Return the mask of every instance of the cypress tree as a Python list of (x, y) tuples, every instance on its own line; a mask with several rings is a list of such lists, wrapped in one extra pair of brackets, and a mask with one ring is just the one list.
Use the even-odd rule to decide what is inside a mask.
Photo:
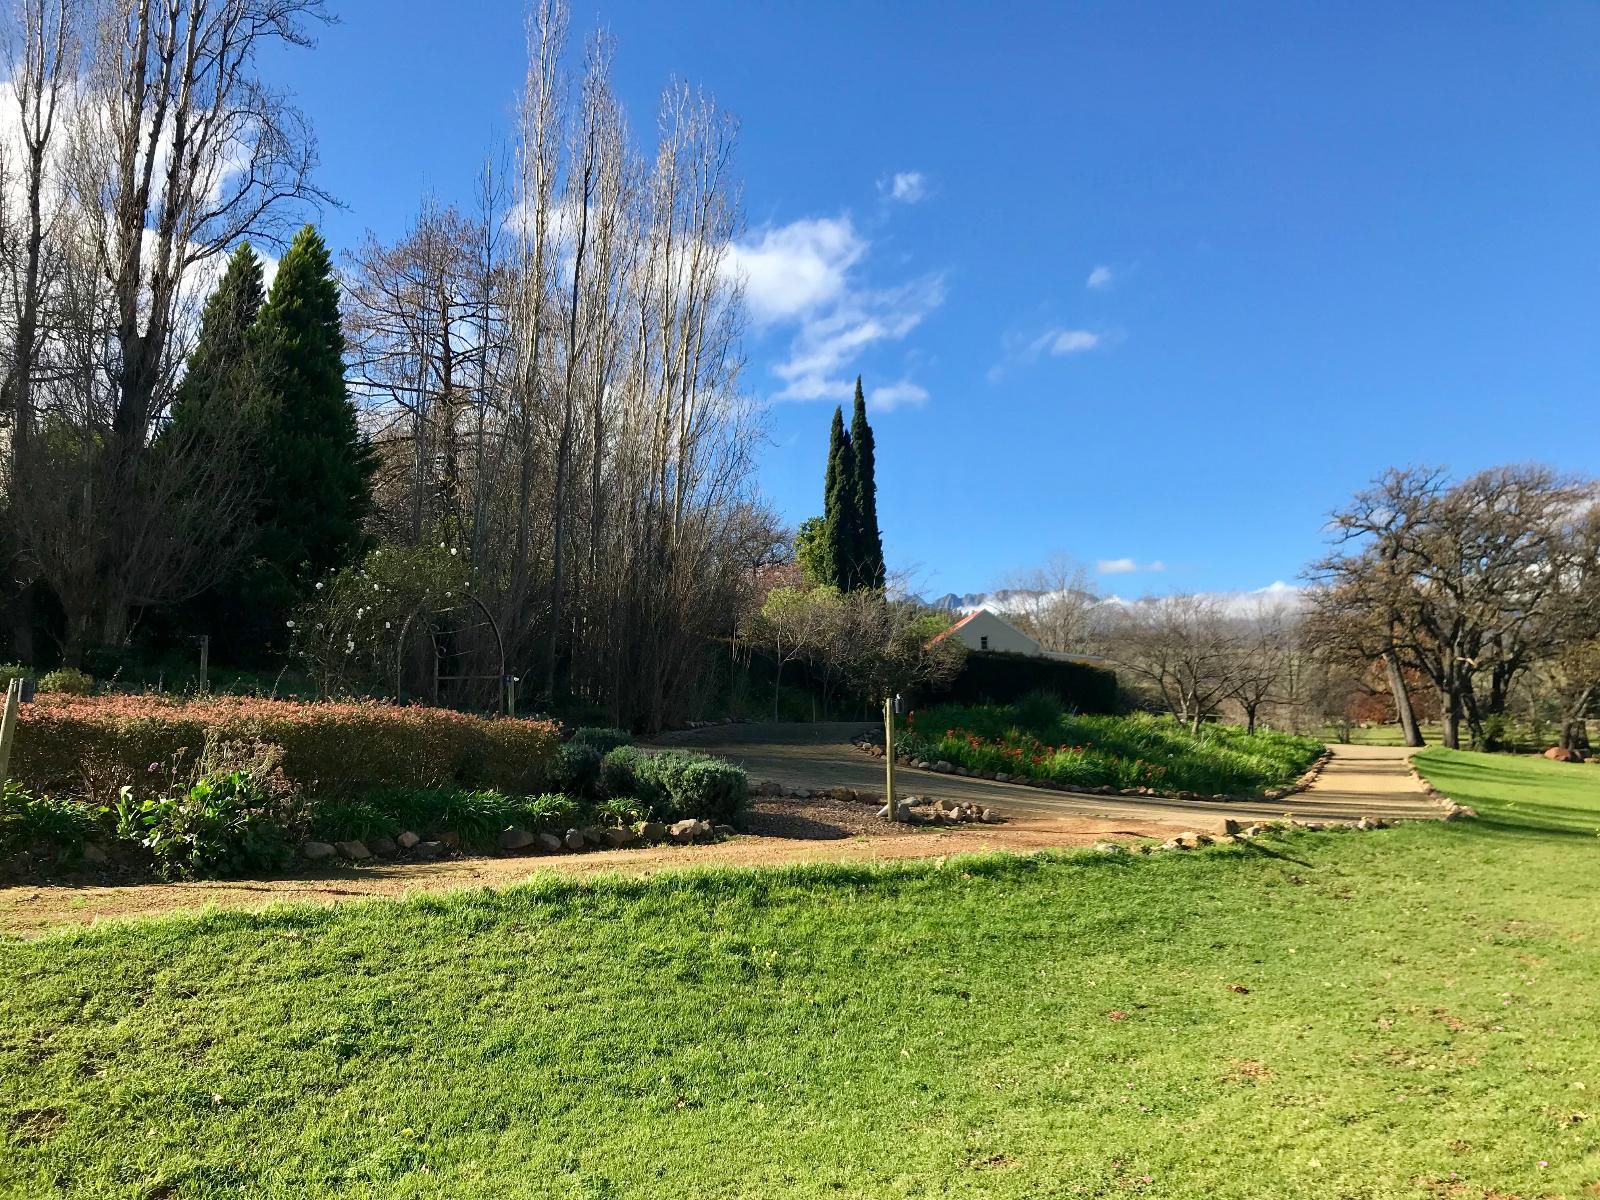
[(282, 613), (305, 596), (318, 577), (353, 558), (363, 546), (362, 522), (370, 508), (370, 483), (376, 462), (361, 434), (345, 383), (338, 292), (327, 247), (310, 224), (298, 233), (284, 255), (253, 336), (271, 398), (261, 450), (267, 486), (258, 511), (255, 574), (278, 627)]
[(850, 437), (854, 453), (856, 478), (856, 505), (859, 525), (857, 533), (859, 586), (882, 590), (886, 577), (881, 535), (877, 517), (875, 471), (875, 449), (873, 432), (867, 420), (861, 377), (857, 377)]
[(829, 582), (844, 593), (858, 587), (859, 537), (860, 522), (857, 501), (857, 478), (855, 457), (849, 437), (845, 432), (841, 408), (836, 407), (831, 430), (829, 456), (825, 485), (826, 552), (824, 558), (830, 575)]
[(173, 430), (201, 432), (210, 417), (236, 411), (259, 400), (251, 333), (264, 300), (262, 262), (247, 241), (234, 250), (217, 287), (203, 308), (198, 338), (187, 362), (185, 375), (177, 390), (172, 412)]

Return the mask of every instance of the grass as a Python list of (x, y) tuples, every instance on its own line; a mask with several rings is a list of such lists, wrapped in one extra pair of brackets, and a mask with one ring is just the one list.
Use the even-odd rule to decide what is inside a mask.
[(1432, 752), (1422, 768), (1485, 815), (1481, 822), (1415, 825), (1369, 834), (1325, 832), (1181, 854), (972, 859), (892, 868), (839, 867), (661, 876), (651, 881), (541, 882), (508, 892), (169, 919), (0, 944), (7, 991), (0, 1018), (0, 1195), (112, 1197), (1042, 1197), (1575, 1197), (1600, 1179), (1600, 890), (1600, 769)]
[(1169, 717), (1083, 715), (1068, 713), (1054, 696), (1036, 695), (1012, 705), (941, 705), (911, 713), (903, 743), (906, 753), (925, 760), (943, 760), (974, 771), (1052, 780), (1072, 787), (1148, 787), (1164, 793), (1253, 795), (1294, 782), (1325, 748), (1315, 739), (1268, 731), (1248, 733), (1241, 727), (1206, 723), (1196, 732)]

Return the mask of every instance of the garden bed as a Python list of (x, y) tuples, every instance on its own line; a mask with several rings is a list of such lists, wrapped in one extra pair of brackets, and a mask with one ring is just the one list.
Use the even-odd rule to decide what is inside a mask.
[(710, 839), (728, 832), (749, 803), (745, 773), (719, 758), (680, 750), (641, 752), (619, 729), (580, 729), (564, 744), (550, 722), (483, 719), (443, 710), (363, 704), (313, 704), (226, 700), (183, 703), (155, 697), (57, 701), (30, 707), (17, 735), (17, 773), (0, 798), (0, 878), (25, 879), (85, 873), (122, 879), (236, 877), (288, 871), (296, 861), (408, 859), (430, 861), (471, 852), (564, 852)]
[(1203, 724), (1197, 732), (1170, 718), (1147, 715), (1107, 716), (1070, 714), (1052, 697), (1036, 696), (1013, 706), (938, 706), (909, 714), (895, 748), (904, 761), (962, 775), (1085, 791), (1169, 796), (1177, 798), (1274, 798), (1304, 784), (1326, 754), (1326, 746), (1313, 739), (1269, 731), (1249, 733), (1237, 726)]

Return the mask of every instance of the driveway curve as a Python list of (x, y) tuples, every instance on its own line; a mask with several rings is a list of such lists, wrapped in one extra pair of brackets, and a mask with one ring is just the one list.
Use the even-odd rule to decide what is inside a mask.
[[(1308, 790), (1276, 801), (1195, 801), (1051, 791), (981, 779), (940, 774), (900, 766), (896, 768), (896, 792), (984, 805), (1017, 817), (1058, 816), (1095, 816), (1149, 820), (1182, 824), (1206, 817), (1265, 821), (1290, 813), (1303, 820), (1350, 821), (1365, 817), (1392, 819), (1438, 819), (1443, 810), (1426, 795), (1408, 769), (1409, 748), (1334, 745), (1330, 762)], [(788, 788), (816, 791), (841, 787), (882, 794), (885, 764), (856, 750), (850, 740), (867, 726), (863, 722), (810, 724), (761, 722), (714, 726), (668, 735), (662, 742), (717, 754), (743, 766), (753, 781), (772, 780)]]

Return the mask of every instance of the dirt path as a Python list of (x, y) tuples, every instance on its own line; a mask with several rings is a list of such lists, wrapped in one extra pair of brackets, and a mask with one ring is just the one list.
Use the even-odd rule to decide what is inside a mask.
[[(1090, 816), (1184, 823), (1209, 818), (1271, 819), (1287, 812), (1308, 820), (1354, 820), (1366, 815), (1394, 819), (1439, 818), (1441, 810), (1421, 791), (1406, 767), (1411, 750), (1402, 747), (1333, 746), (1333, 758), (1310, 790), (1278, 801), (1214, 802), (1059, 792), (897, 767), (897, 791), (989, 806), (1011, 816)], [(815, 790), (844, 787), (881, 792), (884, 785), (883, 763), (856, 750), (849, 740), (864, 728), (860, 722), (804, 725), (768, 723), (717, 726), (674, 736), (673, 743), (720, 754), (744, 766), (753, 781), (771, 779), (788, 787)]]
[[(989, 806), (1007, 815), (1006, 824), (931, 828), (885, 827), (874, 818), (875, 805), (830, 801), (763, 800), (750, 819), (753, 832), (715, 845), (590, 852), (579, 855), (484, 857), (437, 863), (388, 864), (327, 870), (315, 877), (121, 886), (24, 886), (0, 888), (0, 935), (32, 937), (56, 927), (216, 907), (253, 909), (280, 902), (335, 903), (355, 899), (506, 886), (546, 871), (579, 876), (611, 872), (633, 874), (716, 866), (776, 866), (796, 863), (878, 861), (994, 851), (1025, 852), (1088, 845), (1107, 837), (1168, 837), (1181, 828), (1218, 833), (1225, 818), (1270, 819), (1289, 813), (1306, 820), (1350, 820), (1369, 815), (1391, 818), (1435, 818), (1442, 815), (1407, 772), (1407, 749), (1390, 747), (1338, 746), (1320, 778), (1308, 791), (1275, 803), (1226, 804), (1063, 793), (899, 768), (896, 785), (903, 791)], [(750, 725), (718, 727), (675, 739), (740, 761), (756, 780), (772, 779), (788, 787), (815, 790), (838, 787), (881, 792), (883, 764), (848, 745), (859, 724), (842, 725)]]
[[(721, 866), (775, 866), (811, 862), (864, 862), (997, 851), (1026, 852), (1087, 845), (1109, 837), (1171, 836), (1172, 827), (1149, 822), (1070, 818), (1021, 819), (1003, 825), (889, 829), (873, 834), (851, 833), (827, 812), (828, 821), (803, 818), (804, 832), (787, 836), (741, 835), (714, 845), (589, 852), (578, 855), (467, 858), (450, 862), (395, 864), (333, 869), (316, 877), (118, 886), (64, 886), (30, 885), (0, 888), (0, 935), (30, 938), (55, 928), (216, 907), (256, 909), (275, 903), (333, 903), (377, 897), (508, 886), (545, 872), (579, 876), (613, 873), (646, 875), (664, 871)], [(772, 822), (772, 828), (794, 828), (792, 820)], [(1193, 827), (1211, 831), (1216, 825), (1204, 822)], [(869, 819), (873, 810), (863, 805), (860, 811)]]

